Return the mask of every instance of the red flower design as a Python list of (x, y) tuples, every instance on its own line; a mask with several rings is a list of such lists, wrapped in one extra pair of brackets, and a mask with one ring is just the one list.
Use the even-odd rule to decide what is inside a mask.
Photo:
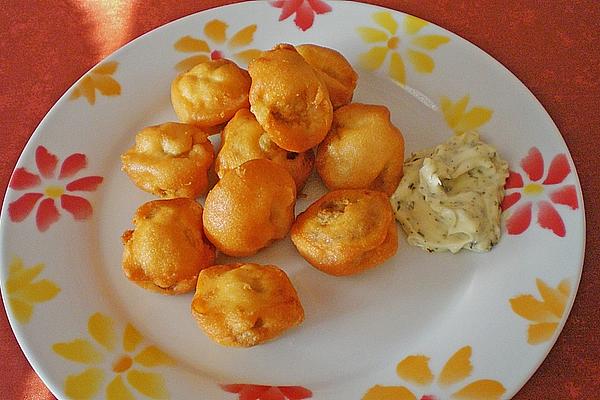
[(304, 387), (296, 386), (270, 386), (246, 384), (229, 384), (227, 385), (221, 385), (222, 389), (227, 392), (239, 394), (238, 400), (299, 400), (312, 398), (312, 392)]
[(57, 179), (55, 175), (59, 159), (42, 146), (38, 146), (35, 155), (35, 161), (39, 175), (31, 172), (22, 167), (16, 169), (12, 175), (9, 188), (19, 191), (28, 190), (43, 185), (43, 192), (28, 192), (9, 204), (8, 210), (10, 219), (14, 222), (20, 222), (26, 219), (40, 200), (36, 213), (36, 225), (41, 232), (45, 231), (61, 217), (56, 205), (56, 200), (60, 200), (60, 207), (69, 213), (77, 220), (85, 220), (92, 215), (93, 210), (89, 201), (82, 197), (67, 193), (86, 191), (95, 191), (104, 179), (99, 176), (87, 176), (73, 180), (64, 185), (60, 181), (73, 177), (88, 165), (85, 154), (75, 153), (66, 158), (61, 165)]
[(313, 25), (315, 14), (323, 14), (331, 11), (333, 9), (322, 0), (277, 0), (271, 1), (271, 5), (276, 8), (281, 8), (282, 10), (278, 21), (283, 21), (295, 13), (296, 14), (294, 22), (302, 31), (306, 31)]
[[(533, 146), (521, 161), (520, 166), (527, 175), (529, 181), (526, 185), (522, 176), (517, 172), (511, 171), (505, 185), (506, 193), (501, 205), (503, 212), (519, 202), (524, 198), (529, 196), (530, 200), (524, 200), (506, 220), (506, 226), (508, 234), (519, 235), (529, 228), (535, 207), (537, 210), (537, 224), (543, 228), (551, 230), (555, 235), (563, 238), (566, 234), (566, 229), (561, 216), (553, 204), (567, 206), (574, 210), (579, 208), (575, 185), (566, 185), (550, 189), (555, 185), (561, 184), (570, 173), (571, 169), (565, 154), (558, 154), (552, 160), (548, 169), (545, 180), (541, 181), (544, 176), (544, 160), (540, 150)], [(515, 192), (508, 192), (517, 188)]]

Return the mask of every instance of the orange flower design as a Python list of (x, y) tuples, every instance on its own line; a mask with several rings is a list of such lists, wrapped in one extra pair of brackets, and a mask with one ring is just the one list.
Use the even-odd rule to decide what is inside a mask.
[(571, 289), (568, 280), (563, 280), (558, 284), (556, 288), (552, 288), (540, 279), (536, 279), (536, 285), (542, 299), (541, 301), (529, 294), (520, 295), (512, 298), (509, 301), (512, 309), (515, 313), (531, 322), (528, 329), (527, 336), (527, 342), (533, 345), (542, 343), (550, 340), (558, 327), (565, 311), (566, 303), (570, 295)]
[[(410, 355), (399, 362), (396, 368), (397, 375), (404, 381), (412, 385), (421, 387), (417, 390), (412, 390), (405, 386), (388, 386), (376, 385), (370, 388), (361, 400), (439, 400), (436, 396), (430, 393), (436, 388), (430, 387), (436, 379), (429, 366), (429, 358), (423, 355)], [(447, 389), (467, 379), (474, 370), (470, 360), (472, 352), (471, 346), (465, 346), (454, 353), (446, 362), (437, 379), (437, 386), (443, 389)], [(505, 388), (500, 382), (490, 379), (479, 379), (465, 385), (451, 395), (451, 399), (466, 400), (498, 400), (505, 392)]]
[(6, 282), (6, 292), (8, 296), (8, 303), (17, 320), (22, 323), (26, 323), (30, 321), (33, 313), (34, 305), (48, 301), (54, 298), (61, 290), (53, 282), (47, 279), (35, 280), (45, 268), (44, 264), (40, 263), (28, 268), (24, 267), (22, 258), (15, 257), (9, 265), (9, 269), (8, 278)]
[(168, 399), (169, 395), (162, 374), (146, 370), (150, 368), (172, 365), (174, 361), (154, 345), (147, 346), (136, 352), (144, 339), (138, 331), (131, 325), (127, 324), (124, 330), (121, 343), (122, 351), (116, 351), (118, 338), (114, 328), (114, 320), (100, 313), (95, 313), (88, 319), (88, 332), (94, 341), (79, 338), (69, 342), (56, 343), (51, 347), (55, 353), (67, 360), (89, 366), (81, 372), (67, 376), (64, 383), (64, 390), (67, 397), (75, 399), (89, 399), (100, 393), (105, 383), (107, 377), (112, 377), (106, 386), (102, 398), (110, 400), (136, 399), (130, 388), (147, 397), (154, 399)]
[(488, 108), (480, 106), (473, 107), (469, 110), (466, 110), (470, 100), (470, 98), (467, 94), (454, 103), (448, 97), (442, 97), (440, 104), (446, 122), (451, 129), (458, 135), (468, 131), (475, 130), (487, 123), (491, 118), (493, 114), (492, 110)]
[(229, 26), (225, 22), (215, 19), (206, 23), (203, 30), (205, 35), (213, 44), (212, 48), (207, 41), (202, 39), (193, 37), (188, 35), (181, 38), (173, 45), (178, 52), (191, 53), (195, 54), (177, 63), (175, 68), (180, 71), (185, 71), (202, 62), (224, 58), (226, 53), (221, 49), (225, 43), (229, 52), (233, 52), (229, 56), (246, 64), (259, 55), (261, 51), (255, 48), (243, 49), (252, 43), (257, 27), (256, 23), (244, 27), (234, 34), (231, 38), (227, 39), (227, 30)]
[(70, 97), (72, 100), (77, 99), (83, 95), (87, 100), (89, 104), (94, 105), (96, 100), (96, 91), (105, 96), (118, 96), (121, 92), (121, 86), (112, 76), (116, 71), (118, 66), (118, 62), (113, 61), (101, 64), (90, 71), (76, 86)]
[(431, 34), (420, 35), (420, 31), (429, 23), (416, 17), (408, 15), (404, 18), (403, 25), (404, 37), (398, 34), (399, 25), (390, 12), (385, 11), (372, 14), (372, 18), (379, 27), (361, 27), (357, 28), (358, 33), (365, 42), (378, 44), (360, 56), (359, 62), (363, 68), (373, 71), (382, 66), (388, 54), (391, 54), (388, 73), (392, 79), (401, 84), (406, 84), (406, 70), (403, 55), (418, 73), (431, 73), (435, 67), (435, 62), (425, 51), (432, 51), (451, 41), (447, 36)]

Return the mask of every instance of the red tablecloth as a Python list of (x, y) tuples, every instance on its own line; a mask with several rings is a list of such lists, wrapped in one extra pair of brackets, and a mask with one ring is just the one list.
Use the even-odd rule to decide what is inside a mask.
[[(600, 185), (600, 51), (600, 2), (596, 0), (555, 0), (546, 2), (530, 0), (481, 0), (476, 2), (463, 0), (369, 1), (421, 17), (452, 31), (482, 48), (502, 63), (524, 82), (546, 108), (565, 138), (576, 165), (584, 192), (587, 224), (587, 248), (582, 280), (571, 315), (553, 350), (536, 373), (515, 398), (520, 399), (600, 399), (600, 231), (595, 229), (600, 223), (600, 199), (592, 194)], [(0, 8), (0, 125), (2, 140), (0, 151), (0, 194), (3, 199), (11, 172), (23, 147), (42, 118), (73, 82), (104, 57), (127, 42), (154, 28), (191, 13), (231, 2), (215, 0), (144, 1), (140, 0), (72, 0), (58, 1), (41, 0), (37, 1), (2, 1)], [(17, 344), (2, 307), (0, 314), (0, 398), (5, 399), (54, 399), (33, 371)]]

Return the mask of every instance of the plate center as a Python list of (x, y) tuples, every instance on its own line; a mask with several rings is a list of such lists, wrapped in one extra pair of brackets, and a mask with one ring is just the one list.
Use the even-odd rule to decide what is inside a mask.
[[(382, 265), (360, 275), (349, 277), (331, 277), (313, 268), (300, 257), (288, 237), (244, 260), (279, 266), (286, 271), (297, 290), (306, 314), (304, 323), (272, 341), (249, 349), (224, 347), (210, 341), (197, 326), (190, 313), (191, 294), (174, 297), (163, 296), (143, 290), (127, 280), (122, 274), (120, 266), (122, 250), (120, 235), (125, 229), (131, 229), (130, 220), (137, 207), (153, 198), (137, 189), (119, 169), (120, 164), (117, 156), (108, 161), (103, 201), (99, 211), (99, 233), (102, 256), (98, 273), (111, 291), (110, 295), (125, 319), (142, 331), (145, 336), (184, 365), (223, 383), (244, 382), (284, 385), (302, 384), (312, 386), (363, 375), (388, 365), (390, 357), (395, 360), (439, 320), (446, 311), (459, 301), (471, 281), (472, 268), (464, 255), (430, 254), (406, 244), (402, 231), (397, 255)], [(407, 142), (407, 153), (432, 144), (427, 142), (429, 137), (439, 137), (438, 129), (443, 129), (442, 117), (406, 91), (394, 90), (391, 96), (388, 80), (370, 76), (362, 79), (356, 94), (356, 101), (385, 105), (390, 109), (394, 123), (402, 130), (412, 131)], [(130, 132), (125, 132), (114, 153), (118, 155), (132, 144), (135, 129), (175, 119), (168, 102)], [(298, 213), (327, 191), (314, 174), (304, 191), (307, 197), (297, 202)], [(422, 121), (432, 121), (426, 131), (415, 133), (416, 127), (423, 127)], [(224, 263), (237, 260), (220, 256), (217, 262)]]

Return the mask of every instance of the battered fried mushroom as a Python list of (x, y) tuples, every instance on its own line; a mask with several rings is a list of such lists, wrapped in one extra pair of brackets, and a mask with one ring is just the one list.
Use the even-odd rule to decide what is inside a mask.
[(166, 123), (157, 126), (147, 127), (137, 133), (134, 146), (121, 155), (122, 169), (137, 186), (141, 189), (161, 197), (184, 197), (195, 198), (204, 193), (208, 185), (207, 173), (214, 157), (213, 147), (204, 131), (189, 124), (173, 123)]
[(368, 105), (355, 103), (341, 107), (334, 112), (334, 121), (331, 131), (322, 143), (318, 147), (316, 159), (316, 169), (325, 184), (330, 190), (367, 188), (382, 191), (390, 195), (396, 190), (403, 173), (404, 147), (404, 140), (401, 132), (391, 123), (389, 110), (385, 106), (375, 105)]
[(298, 216), (291, 229), (291, 238), (298, 251), (311, 265), (330, 275), (349, 275), (356, 274), (380, 264), (395, 254), (397, 247), (397, 230), (389, 198), (382, 192), (366, 190), (336, 190), (328, 193), (314, 203), (306, 210)]
[(335, 50), (329, 48), (311, 44), (296, 45), (296, 49), (311, 66), (316, 69), (320, 77), (327, 86), (330, 98), (334, 109), (336, 109), (351, 102), (357, 82), (358, 76), (346, 58), (340, 53)]
[(191, 307), (192, 313), (199, 325), (211, 339), (222, 345), (247, 347), (256, 345), (280, 335), (284, 331), (301, 323), (304, 318), (304, 312), (295, 290), (285, 272), (275, 266), (254, 264), (233, 264), (229, 265), (217, 265), (204, 270), (200, 274)]
[(280, 44), (272, 50), (264, 52), (249, 64), (249, 72), (252, 78), (252, 84), (250, 90), (250, 99), (251, 109), (257, 120), (267, 133), (270, 139), (283, 149), (295, 152), (303, 152), (315, 146), (323, 140), (330, 128), (332, 119), (332, 106), (326, 86), (317, 73), (291, 45)]
[(215, 252), (214, 247), (207, 241), (203, 233), (202, 220), (202, 207), (193, 200), (185, 198), (163, 200), (156, 200), (148, 202), (139, 207), (132, 219), (136, 229), (126, 231), (122, 236), (124, 247), (122, 266), (126, 277), (145, 289), (171, 295), (188, 292), (194, 289), (200, 271), (214, 264)]
[(300, 153), (286, 151), (273, 143), (249, 110), (243, 109), (237, 112), (233, 119), (229, 121), (221, 136), (221, 148), (215, 160), (215, 170), (220, 179), (229, 171), (250, 160), (259, 158), (268, 159), (284, 167), (290, 174), (295, 181), (298, 192), (302, 189), (312, 170), (314, 162), (314, 152), (310, 150)]
[(239, 67), (232, 61), (225, 59), (220, 59), (200, 63), (188, 71), (177, 76), (171, 84), (171, 99), (173, 107), (180, 121), (193, 124), (203, 128), (211, 128), (227, 122), (240, 108), (249, 108), (248, 95), (251, 81), (247, 71)]
[(272, 161), (264, 159), (254, 159), (246, 162), (223, 176), (206, 197), (203, 219), (206, 236), (222, 252), (231, 256), (248, 256), (267, 246), (275, 240), (283, 238), (287, 233), (294, 219), (294, 209), (296, 197), (296, 189), (295, 182), (285, 168)]

